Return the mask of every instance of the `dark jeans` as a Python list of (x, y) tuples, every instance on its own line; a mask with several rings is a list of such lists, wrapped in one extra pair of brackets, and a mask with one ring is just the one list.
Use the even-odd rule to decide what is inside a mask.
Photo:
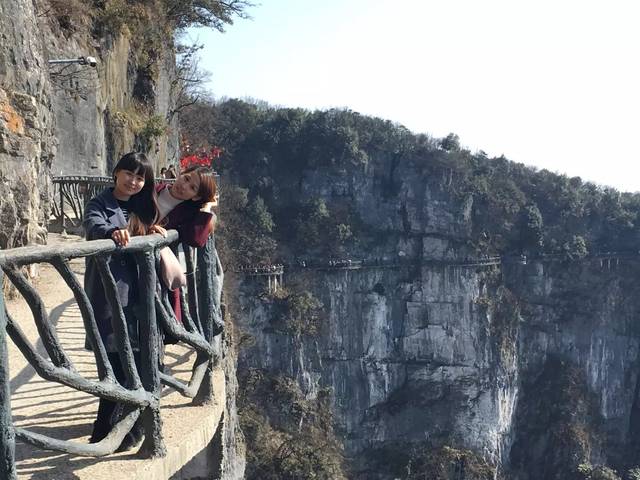
[[(117, 403), (100, 397), (97, 417), (93, 425), (93, 430), (90, 439), (90, 443), (96, 443), (104, 439), (108, 434), (118, 419), (112, 418), (117, 405)], [(126, 385), (126, 379), (123, 367), (118, 354), (116, 353), (109, 353), (107, 354), (117, 380), (122, 385)], [(132, 445), (142, 438), (143, 434), (142, 426), (139, 418), (132, 429), (127, 435), (123, 441), (123, 445), (126, 443)], [(134, 352), (134, 357), (136, 365), (139, 371), (140, 357), (140, 352)]]

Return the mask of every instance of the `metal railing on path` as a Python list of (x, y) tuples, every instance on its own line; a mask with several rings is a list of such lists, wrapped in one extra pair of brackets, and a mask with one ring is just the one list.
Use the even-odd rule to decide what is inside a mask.
[[(186, 289), (179, 289), (183, 324), (176, 320), (165, 289), (157, 280), (158, 250), (166, 246), (176, 247), (179, 241), (178, 233), (172, 229), (165, 238), (155, 235), (133, 238), (127, 247), (116, 247), (112, 240), (83, 241), (57, 246), (36, 246), (0, 251), (0, 268), (28, 304), (47, 355), (39, 354), (6, 309), (4, 294), (0, 298), (0, 479), (16, 480), (15, 455), (15, 438), (38, 447), (82, 456), (99, 457), (114, 453), (137, 422), (142, 426), (145, 438), (137, 455), (148, 458), (166, 455), (159, 413), (161, 384), (171, 387), (198, 405), (209, 404), (213, 401), (212, 372), (220, 354), (215, 338), (222, 332), (223, 322), (221, 304), (223, 273), (213, 237), (195, 253), (183, 243), (188, 280)], [(61, 440), (16, 427), (12, 420), (7, 337), (11, 339), (41, 378), (102, 398), (121, 403), (123, 407), (117, 423), (103, 440), (92, 444)], [(50, 322), (42, 299), (23, 273), (23, 267), (35, 263), (50, 263), (72, 291), (82, 316), (86, 334), (92, 347), (99, 379), (88, 379), (80, 375), (59, 341), (56, 331)], [(112, 325), (118, 352), (127, 379), (126, 388), (116, 380), (88, 297), (68, 262), (77, 257), (91, 257), (96, 260), (112, 315)], [(134, 258), (139, 272), (139, 296), (142, 313), (139, 319), (139, 335), (140, 363), (136, 366), (126, 320), (117, 292), (116, 282), (109, 267), (109, 259), (127, 254)], [(170, 335), (194, 349), (196, 354), (189, 382), (185, 383), (161, 371), (159, 367), (163, 333)]]
[[(54, 221), (59, 222), (64, 232), (66, 226), (79, 227), (84, 214), (85, 207), (89, 200), (93, 198), (106, 188), (113, 185), (113, 178), (108, 176), (70, 175), (52, 177), (53, 191), (53, 198), (51, 215)], [(175, 179), (170, 179), (158, 178), (155, 182), (173, 183)]]

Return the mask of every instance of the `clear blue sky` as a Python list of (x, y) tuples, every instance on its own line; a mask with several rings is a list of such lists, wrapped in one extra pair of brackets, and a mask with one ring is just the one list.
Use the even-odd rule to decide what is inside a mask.
[(506, 155), (509, 159), (631, 191), (640, 191), (640, 156), (638, 149), (640, 117), (640, 0), (538, 0), (534, 1), (506, 0), (267, 0), (249, 10), (253, 20), (238, 20), (223, 33), (200, 29), (189, 34), (205, 45), (201, 65), (211, 73), (210, 89), (216, 97), (252, 97), (277, 105), (319, 109), (341, 107), (399, 122), (412, 130), (440, 137), (455, 131), (463, 144), (472, 150), (484, 149), (489, 155)]

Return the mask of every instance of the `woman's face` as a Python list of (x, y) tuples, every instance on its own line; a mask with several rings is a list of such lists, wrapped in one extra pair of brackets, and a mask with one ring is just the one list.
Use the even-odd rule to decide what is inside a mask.
[(194, 172), (189, 172), (178, 176), (178, 177), (172, 186), (170, 192), (173, 197), (180, 200), (198, 200), (197, 194), (200, 187), (200, 178), (198, 174)]
[(115, 193), (121, 196), (127, 196), (129, 197), (140, 192), (144, 186), (145, 182), (145, 175), (140, 171), (134, 172), (124, 169), (115, 171), (114, 175), (115, 179)]

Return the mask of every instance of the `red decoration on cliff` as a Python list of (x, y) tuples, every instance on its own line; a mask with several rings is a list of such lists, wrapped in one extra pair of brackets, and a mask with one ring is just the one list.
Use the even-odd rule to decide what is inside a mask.
[(195, 153), (189, 153), (189, 146), (187, 145), (185, 149), (185, 155), (180, 160), (180, 166), (181, 170), (194, 165), (211, 167), (215, 159), (218, 159), (222, 153), (222, 149), (219, 147), (213, 147), (209, 150), (200, 150)]

